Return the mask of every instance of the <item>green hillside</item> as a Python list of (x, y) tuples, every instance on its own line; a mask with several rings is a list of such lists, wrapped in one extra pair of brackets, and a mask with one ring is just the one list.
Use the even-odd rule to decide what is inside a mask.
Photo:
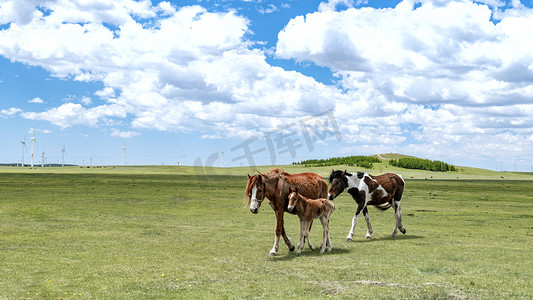
[(88, 167), (72, 166), (68, 167), (36, 168), (25, 168), (0, 166), (0, 173), (19, 173), (40, 174), (44, 173), (59, 174), (140, 174), (147, 175), (151, 174), (172, 175), (195, 175), (199, 176), (210, 175), (237, 175), (256, 174), (257, 171), (261, 172), (265, 172), (273, 168), (280, 168), (290, 173), (307, 172), (314, 172), (323, 176), (328, 177), (332, 170), (346, 170), (350, 172), (354, 172), (361, 171), (376, 175), (388, 172), (393, 172), (401, 175), (407, 179), (470, 179), (483, 180), (506, 179), (533, 180), (533, 173), (516, 172), (501, 172), (469, 167), (457, 166), (457, 172), (438, 172), (419, 170), (405, 169), (389, 165), (389, 160), (412, 156), (392, 153), (382, 154), (372, 155), (372, 157), (378, 158), (379, 162), (372, 164), (372, 168), (344, 165), (312, 166), (304, 167), (306, 166), (298, 164), (294, 165), (270, 166), (238, 167), (208, 167), (186, 166), (118, 166)]

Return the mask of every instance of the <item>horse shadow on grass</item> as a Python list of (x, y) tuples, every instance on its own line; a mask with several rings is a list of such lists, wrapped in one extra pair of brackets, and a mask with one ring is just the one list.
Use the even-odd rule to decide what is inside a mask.
[(325, 252), (324, 254), (320, 254), (320, 250), (318, 246), (313, 252), (312, 250), (307, 247), (305, 247), (299, 257), (296, 253), (296, 251), (289, 252), (283, 255), (278, 254), (278, 255), (270, 257), (270, 259), (277, 261), (289, 261), (294, 259), (298, 259), (300, 257), (318, 257), (334, 255), (344, 255), (353, 252), (349, 249), (341, 248), (333, 248), (331, 252)]
[(351, 241), (346, 243), (358, 243), (356, 244), (363, 243), (384, 242), (392, 241), (411, 240), (421, 239), (425, 238), (424, 236), (412, 235), (399, 235), (395, 237), (388, 236), (374, 237), (371, 238), (373, 239), (367, 239), (363, 237), (361, 238), (355, 238)]
[[(392, 238), (391, 236), (374, 237), (371, 239), (366, 239), (363, 237), (359, 239), (355, 239), (352, 241), (345, 241), (341, 243), (345, 244), (338, 247), (334, 247), (331, 252), (325, 252), (324, 254), (320, 254), (320, 248), (318, 247), (313, 251), (306, 246), (303, 250), (300, 256), (305, 257), (314, 257), (334, 255), (345, 255), (357, 250), (357, 248), (350, 249), (350, 244), (362, 244), (366, 243), (387, 242), (392, 242), (406, 240), (413, 240), (426, 238), (424, 236), (410, 235), (403, 235)], [(278, 253), (278, 255), (270, 257), (271, 260), (276, 261), (289, 261), (300, 257), (296, 254), (296, 250), (285, 254)]]

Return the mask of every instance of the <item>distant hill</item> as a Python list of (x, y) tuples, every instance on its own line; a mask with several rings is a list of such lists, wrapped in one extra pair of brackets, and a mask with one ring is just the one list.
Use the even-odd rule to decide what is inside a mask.
[(450, 171), (457, 171), (456, 167), (447, 163), (440, 161), (434, 161), (396, 153), (388, 153), (386, 154), (379, 154), (368, 156), (357, 156), (337, 157), (326, 159), (313, 159), (307, 160), (297, 163), (293, 163), (293, 165), (302, 165), (305, 167), (313, 167), (334, 166), (338, 165), (355, 166), (368, 169), (372, 169), (374, 163), (378, 163), (386, 161), (392, 166), (408, 169), (422, 170), (443, 172)]
[[(11, 167), (19, 167), (21, 166), (20, 163), (0, 163), (0, 166)], [(62, 167), (62, 165), (61, 164), (53, 163), (51, 164), (45, 164), (44, 168), (49, 167)], [(34, 168), (36, 167), (40, 167), (43, 165), (40, 163), (34, 163)], [(70, 166), (75, 166), (77, 165), (68, 164), (64, 164), (65, 167)], [(30, 167), (30, 164), (25, 164), (24, 167)]]

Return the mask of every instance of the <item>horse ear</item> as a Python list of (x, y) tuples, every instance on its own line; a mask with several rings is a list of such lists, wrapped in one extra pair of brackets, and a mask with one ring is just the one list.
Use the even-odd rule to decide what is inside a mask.
[(289, 187), (289, 193), (290, 195), (293, 191), (291, 187)]
[(248, 173), (247, 176), (248, 174), (248, 179), (252, 178), (251, 177)]
[(295, 187), (293, 191), (298, 194), (298, 187)]
[(346, 170), (345, 170), (340, 174), (343, 176), (347, 175), (346, 174)]

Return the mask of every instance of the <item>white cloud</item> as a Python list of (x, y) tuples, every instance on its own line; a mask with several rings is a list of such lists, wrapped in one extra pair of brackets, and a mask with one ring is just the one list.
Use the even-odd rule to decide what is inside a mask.
[[(3, 1), (0, 23), (13, 23), (0, 32), (0, 55), (31, 66), (40, 66), (56, 76), (71, 80), (101, 82), (104, 87), (95, 93), (101, 100), (94, 104), (88, 97), (40, 112), (15, 112), (28, 119), (45, 120), (62, 128), (76, 125), (99, 126), (122, 126), (124, 121), (137, 130), (146, 128), (168, 131), (201, 132), (204, 138), (247, 137), (271, 130), (277, 126), (328, 110), (334, 110), (347, 147), (389, 151), (391, 147), (419, 151), (439, 152), (451, 145), (463, 145), (458, 152), (468, 153), (468, 149), (482, 150), (474, 143), (489, 142), (491, 136), (499, 136), (505, 143), (524, 139), (526, 145), (532, 145), (533, 59), (533, 13), (518, 3), (504, 11), (500, 1), (402, 1), (397, 7), (384, 9), (354, 8), (365, 1), (333, 0), (321, 3), (317, 12), (293, 18), (279, 34), (275, 54), (280, 59), (290, 59), (326, 67), (336, 73), (337, 85), (328, 86), (302, 74), (269, 65), (267, 57), (269, 50), (253, 49), (259, 44), (249, 39), (251, 21), (234, 11), (210, 12), (199, 6), (177, 7), (164, 0), (154, 7), (150, 1), (52, 0), (40, 3), (43, 13), (35, 8), (34, 0)], [(111, 133), (124, 134), (117, 129)]]
[(92, 99), (88, 97), (84, 97), (86, 96), (82, 97), (81, 102), (81, 103), (85, 105), (89, 105), (92, 104)]
[(101, 98), (106, 99), (113, 98), (117, 95), (116, 94), (113, 88), (109, 87), (106, 87), (103, 89), (95, 92), (95, 95), (99, 96)]
[(0, 110), (0, 117), (6, 118), (22, 112), (22, 110), (21, 109), (12, 107), (13, 108), (8, 109), (4, 109)]
[(158, 4), (158, 8), (163, 12), (163, 15), (171, 15), (175, 13), (176, 11), (176, 9), (172, 6), (170, 2), (164, 1), (163, 1)]
[(525, 101), (533, 101), (533, 95), (523, 89), (524, 84), (532, 86), (533, 79), (533, 58), (530, 54), (533, 50), (533, 12), (503, 19), (497, 24), (492, 23), (490, 8), (467, 1), (450, 1), (438, 6), (429, 1), (423, 1), (422, 5), (415, 9), (412, 2), (405, 1), (390, 9), (354, 8), (338, 12), (327, 10), (295, 18), (280, 32), (276, 52), (280, 58), (291, 58), (301, 61), (311, 61), (319, 65), (328, 67), (341, 75), (343, 86), (354, 89), (367, 87), (378, 90), (397, 100), (422, 103), (426, 102), (437, 103), (460, 102), (466, 104), (494, 103), (501, 104), (508, 101), (505, 97), (521, 98)]
[(21, 116), (28, 119), (37, 120), (42, 120), (47, 121), (61, 128), (67, 128), (76, 125), (96, 126), (101, 122), (107, 122), (107, 118), (115, 117), (120, 118), (127, 117), (123, 107), (116, 105), (103, 105), (88, 109), (84, 108), (81, 104), (68, 102), (56, 108), (53, 108), (43, 112), (21, 112)]
[[(338, 6), (353, 7), (354, 5), (354, 1), (352, 0), (330, 0), (328, 1), (322, 2), (319, 4), (318, 11), (322, 12), (325, 11), (334, 11), (336, 10)], [(359, 4), (363, 1), (358, 1), (358, 5)]]
[(42, 104), (44, 103), (44, 99), (43, 101), (40, 97), (36, 97), (32, 99), (27, 102), (32, 103)]
[(111, 130), (111, 136), (113, 136), (123, 138), (130, 138), (135, 136), (139, 136), (141, 134), (140, 132), (130, 131), (120, 131), (119, 129), (113, 128)]
[[(45, 112), (26, 112), (23, 117), (48, 121), (63, 128), (75, 125), (113, 124), (108, 118), (130, 115), (133, 128), (154, 128), (160, 130), (204, 131), (226, 136), (241, 136), (273, 129), (283, 117), (287, 119), (315, 114), (334, 107), (336, 97), (341, 93), (334, 87), (327, 87), (299, 73), (270, 66), (261, 50), (251, 49), (253, 42), (246, 39), (249, 20), (232, 12), (211, 13), (199, 6), (175, 8), (167, 3), (161, 3), (156, 7), (141, 5), (134, 11), (132, 1), (123, 0), (111, 3), (97, 1), (65, 3), (61, 1), (49, 3), (50, 15), (36, 17), (27, 24), (13, 23), (10, 29), (0, 32), (0, 54), (27, 64), (40, 66), (60, 77), (83, 81), (102, 81), (105, 87), (94, 94), (108, 103), (88, 109), (71, 102)], [(157, 21), (143, 23), (133, 18), (133, 14), (151, 16), (162, 12)], [(103, 21), (114, 23), (116, 28), (104, 26)]]
[[(336, 112), (340, 119), (354, 119), (341, 125), (343, 132), (367, 145), (375, 141), (397, 145), (412, 143), (445, 148), (454, 145), (466, 152), (470, 149), (482, 150), (471, 141), (487, 142), (493, 137), (509, 133), (513, 138), (506, 137), (503, 142), (527, 140), (533, 131), (531, 115), (526, 115), (533, 100), (533, 11), (518, 5), (503, 12), (497, 11), (501, 20), (495, 24), (491, 19), (493, 8), (501, 4), (491, 1), (491, 7), (466, 1), (422, 1), (419, 7), (414, 6), (415, 2), (406, 0), (389, 9), (352, 8), (336, 12), (337, 3), (351, 4), (345, 1), (332, 1), (321, 4), (319, 11), (292, 19), (279, 34), (276, 55), (280, 58), (312, 63), (332, 69), (339, 78), (339, 84), (348, 91), (349, 99), (338, 98)], [(396, 126), (406, 126), (417, 123), (421, 129), (413, 132), (413, 136), (398, 131)], [(376, 124), (392, 124), (385, 129)], [(408, 138), (407, 142), (402, 142), (402, 137)]]
[(270, 4), (266, 7), (261, 6), (258, 8), (258, 12), (264, 15), (267, 14), (273, 13), (279, 11), (279, 8), (276, 6), (272, 4)]

